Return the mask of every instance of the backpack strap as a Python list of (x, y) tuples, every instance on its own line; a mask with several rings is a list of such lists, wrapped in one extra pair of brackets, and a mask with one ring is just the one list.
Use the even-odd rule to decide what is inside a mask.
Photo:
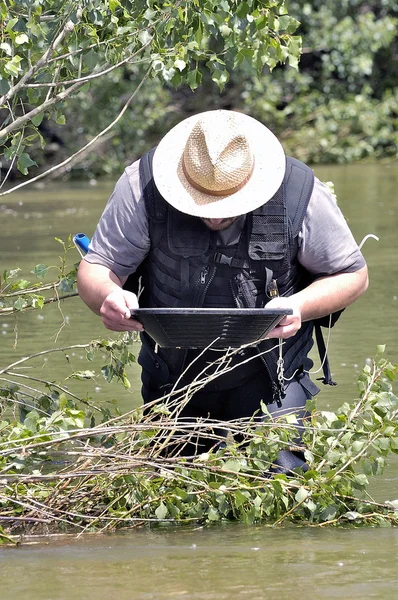
[(311, 197), (314, 185), (314, 175), (312, 170), (306, 165), (300, 161), (291, 157), (286, 157), (285, 187), (286, 186), (287, 211), (291, 224), (293, 238), (295, 238), (300, 232), (304, 219), (309, 201)]
[(142, 192), (150, 221), (158, 223), (165, 221), (167, 213), (167, 203), (160, 194), (156, 187), (152, 173), (153, 156), (156, 149), (156, 146), (143, 155), (140, 160), (139, 170)]

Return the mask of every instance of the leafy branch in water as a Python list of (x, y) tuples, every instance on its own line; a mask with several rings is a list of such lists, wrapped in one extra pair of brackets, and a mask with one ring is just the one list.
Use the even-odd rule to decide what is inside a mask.
[[(70, 235), (66, 242), (58, 238), (54, 239), (61, 244), (63, 251), (59, 257), (60, 265), (52, 267), (44, 264), (37, 264), (31, 272), (39, 281), (33, 282), (23, 278), (17, 279), (21, 272), (20, 268), (5, 270), (0, 276), (0, 316), (18, 313), (27, 309), (41, 309), (45, 305), (79, 295), (75, 291), (77, 264), (68, 272), (67, 267), (67, 254), (74, 246)], [(56, 275), (51, 282), (44, 281), (55, 269)]]
[[(276, 526), (289, 522), (313, 526), (398, 524), (398, 500), (381, 503), (374, 500), (367, 490), (369, 476), (381, 474), (387, 455), (398, 452), (398, 399), (392, 391), (398, 367), (381, 356), (385, 349), (379, 346), (376, 361), (364, 368), (358, 380), (358, 398), (350, 404), (345, 402), (336, 412), (318, 410), (310, 401), (311, 416), (304, 424), (305, 456), (310, 469), (305, 473), (298, 471), (288, 476), (271, 472), (279, 449), (294, 448), (298, 425), (292, 414), (259, 422), (255, 418), (228, 422), (227, 445), (220, 448), (217, 430), (227, 424), (213, 420), (177, 421), (178, 413), (189, 399), (192, 387), (172, 391), (160, 400), (147, 407), (145, 414), (138, 408), (124, 415), (108, 416), (103, 422), (87, 426), (92, 416), (92, 407), (84, 409), (73, 397), (61, 398), (55, 411), (41, 412), (36, 408), (27, 412), (22, 423), (4, 413), (0, 428), (0, 512), (5, 542), (17, 541), (20, 533), (107, 531), (149, 523), (206, 523), (235, 520), (248, 524), (259, 522)], [(105, 351), (116, 374), (123, 382), (120, 367), (133, 359), (128, 337), (123, 336), (109, 345), (99, 342), (86, 351)], [(186, 443), (194, 443), (199, 434), (214, 440), (214, 451), (187, 458), (180, 456), (180, 450)], [(19, 391), (10, 387), (7, 401), (11, 406)], [(244, 438), (238, 443), (233, 441), (235, 433)], [(204, 385), (207, 379), (197, 379), (197, 385)], [(109, 380), (109, 371), (102, 374)]]

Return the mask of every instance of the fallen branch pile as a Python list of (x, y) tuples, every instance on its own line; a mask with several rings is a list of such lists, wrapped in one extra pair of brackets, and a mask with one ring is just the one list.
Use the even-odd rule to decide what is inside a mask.
[[(21, 534), (106, 531), (150, 523), (204, 523), (223, 520), (237, 520), (249, 524), (256, 522), (278, 525), (288, 521), (315, 526), (346, 523), (363, 524), (398, 524), (398, 501), (376, 503), (366, 491), (369, 475), (379, 474), (389, 453), (398, 451), (398, 400), (391, 388), (398, 368), (383, 358), (365, 367), (359, 379), (359, 397), (351, 404), (346, 403), (335, 412), (317, 411), (312, 404), (311, 418), (305, 424), (304, 440), (309, 471), (286, 474), (272, 474), (272, 466), (279, 450), (293, 447), (297, 432), (295, 415), (272, 418), (233, 421), (228, 423), (227, 445), (221, 448), (216, 430), (226, 424), (210, 420), (177, 422), (178, 413), (189, 398), (192, 388), (174, 391), (156, 403), (144, 415), (141, 408), (90, 427), (85, 426), (87, 414), (69, 398), (57, 411), (48, 414), (35, 408), (26, 414), (22, 423), (5, 417), (0, 426), (0, 539), (18, 541)], [(181, 451), (187, 442), (194, 443), (199, 433), (214, 440), (214, 451), (190, 457), (181, 457)], [(234, 433), (243, 434), (243, 441), (234, 442)]]

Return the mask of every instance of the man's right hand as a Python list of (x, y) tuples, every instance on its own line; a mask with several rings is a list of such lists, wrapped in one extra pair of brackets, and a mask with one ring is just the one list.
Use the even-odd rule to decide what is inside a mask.
[(131, 318), (131, 312), (139, 306), (137, 296), (133, 293), (117, 287), (108, 294), (102, 304), (100, 310), (100, 314), (105, 327), (113, 331), (143, 331), (143, 325), (136, 320)]
[(137, 297), (134, 293), (127, 291), (122, 288), (128, 277), (119, 277), (108, 268), (97, 264), (92, 264), (83, 259), (79, 266), (77, 278), (78, 288), (79, 295), (82, 299), (92, 311), (101, 316), (104, 326), (108, 329), (114, 331), (143, 331), (143, 326), (136, 320), (131, 318), (131, 311), (138, 308), (138, 301)]

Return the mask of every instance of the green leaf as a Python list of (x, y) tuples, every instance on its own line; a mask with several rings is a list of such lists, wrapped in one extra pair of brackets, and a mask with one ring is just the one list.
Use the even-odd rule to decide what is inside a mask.
[(266, 16), (267, 15), (262, 14), (261, 16), (256, 19), (255, 20), (255, 24), (257, 29), (260, 30), (264, 29), (264, 27), (266, 27), (268, 20)]
[(152, 38), (152, 36), (148, 31), (144, 30), (145, 31), (140, 31), (139, 35), (138, 33), (138, 38), (141, 43), (143, 46), (148, 44), (151, 42)]
[(322, 511), (320, 517), (321, 521), (326, 521), (333, 520), (336, 516), (338, 512), (338, 508), (336, 504), (331, 504)]
[(279, 21), (280, 29), (285, 31), (286, 33), (291, 34), (295, 32), (299, 26), (300, 22), (294, 18), (290, 16), (286, 15), (283, 15), (279, 17)]
[(35, 295), (31, 295), (31, 304), (33, 308), (39, 308), (39, 309), (43, 308), (45, 300), (45, 298), (44, 297), (40, 295), (34, 294)]
[(309, 493), (309, 492), (306, 488), (302, 487), (301, 486), (295, 495), (295, 501), (299, 503), (303, 501), (308, 497)]
[(64, 114), (60, 111), (57, 111), (55, 120), (57, 124), (64, 125), (66, 122), (66, 118)]
[(353, 484), (355, 488), (360, 489), (364, 489), (369, 483), (369, 482), (365, 474), (358, 474), (354, 476)]
[(395, 437), (391, 439), (391, 450), (395, 451), (398, 450), (398, 437)]
[(42, 122), (44, 117), (44, 113), (39, 113), (31, 119), (32, 124), (36, 126), (37, 128)]
[(177, 59), (174, 63), (174, 65), (180, 72), (184, 70), (186, 66), (186, 62), (185, 61), (181, 59)]
[(115, 374), (115, 370), (113, 366), (111, 365), (107, 365), (103, 367), (102, 366), (101, 372), (106, 381), (109, 383), (111, 382)]
[(24, 421), (24, 427), (33, 433), (36, 433), (38, 429), (39, 418), (40, 418), (38, 413), (33, 410), (28, 413), (28, 414)]
[(194, 90), (198, 88), (202, 81), (202, 73), (197, 69), (193, 70), (188, 73), (187, 81), (188, 79), (188, 84), (192, 90)]
[(224, 470), (231, 471), (237, 473), (241, 470), (242, 465), (241, 461), (232, 459), (226, 461), (223, 467)]
[(289, 38), (287, 46), (289, 51), (289, 65), (297, 70), (298, 68), (298, 62), (300, 57), (302, 46), (302, 42), (301, 37), (293, 36)]
[(157, 508), (155, 511), (155, 514), (157, 518), (161, 520), (166, 518), (167, 514), (168, 514), (168, 510), (165, 504), (162, 502)]
[(188, 493), (185, 491), (179, 488), (175, 488), (174, 490), (174, 494), (180, 499), (184, 501), (186, 501), (189, 497)]
[(75, 282), (75, 277), (70, 275), (63, 277), (60, 279), (59, 286), (59, 290), (63, 293), (69, 293), (73, 291)]
[(18, 21), (18, 18), (14, 17), (16, 18), (13, 18), (8, 21), (6, 26), (5, 29), (6, 32), (9, 32), (13, 30), (14, 26)]
[(226, 84), (229, 80), (229, 75), (228, 71), (221, 69), (216, 68), (218, 69), (214, 70), (211, 77), (213, 81), (217, 84), (221, 92), (222, 92)]
[(34, 267), (34, 269), (30, 272), (35, 275), (41, 280), (47, 275), (49, 268), (47, 265), (43, 264), (39, 264)]
[(20, 297), (14, 303), (14, 305), (13, 305), (16, 310), (23, 310), (28, 305), (27, 301)]
[(71, 377), (81, 380), (87, 379), (91, 379), (95, 378), (96, 374), (95, 371), (87, 370), (83, 370), (85, 371), (77, 371), (72, 374)]
[(241, 2), (238, 6), (236, 11), (236, 15), (241, 19), (244, 19), (250, 12), (250, 8), (247, 2)]
[(147, 21), (152, 22), (156, 17), (158, 13), (152, 8), (148, 8), (145, 12), (143, 16)]
[(113, 13), (117, 10), (116, 9), (120, 7), (121, 5), (119, 1), (120, 0), (109, 0), (109, 7), (112, 13)]
[(3, 95), (7, 94), (10, 89), (10, 85), (8, 81), (5, 79), (1, 78), (1, 75), (0, 77), (0, 93)]
[(12, 56), (12, 49), (11, 45), (5, 42), (4, 42), (0, 44), (0, 49), (4, 51), (8, 56)]
[(28, 280), (22, 279), (17, 282), (16, 282), (11, 286), (11, 290), (23, 290), (29, 287), (30, 283)]
[(208, 511), (207, 516), (209, 521), (219, 521), (220, 519), (220, 515), (218, 511), (214, 507), (210, 507)]
[(298, 420), (296, 415), (293, 413), (285, 415), (285, 419), (288, 424), (298, 424)]
[(359, 513), (355, 511), (349, 511), (345, 513), (344, 514), (343, 516), (349, 520), (356, 520), (362, 517), (363, 516)]
[(311, 399), (308, 399), (306, 402), (305, 407), (307, 412), (311, 413), (315, 411), (317, 407), (317, 402), (315, 398)]
[(89, 50), (89, 51), (83, 54), (83, 62), (86, 67), (89, 71), (91, 71), (95, 68), (99, 61), (99, 55), (92, 49)]
[(17, 76), (21, 68), (18, 62), (14, 61), (15, 57), (14, 58), (6, 63), (5, 62), (4, 68), (6, 72), (13, 76)]
[(28, 168), (32, 166), (37, 166), (37, 163), (30, 158), (29, 154), (28, 154), (24, 152), (20, 155), (18, 160), (17, 163), (17, 167), (20, 172), (24, 175), (28, 175)]
[(250, 499), (250, 495), (249, 492), (247, 492), (238, 490), (233, 494), (234, 502), (236, 507), (239, 508), (244, 504)]
[(125, 373), (123, 373), (122, 378), (123, 385), (125, 389), (131, 389), (131, 383), (129, 379), (127, 377)]
[(29, 42), (29, 38), (28, 37), (25, 33), (20, 33), (22, 34), (18, 34), (15, 38), (15, 44), (18, 45), (22, 45)]

